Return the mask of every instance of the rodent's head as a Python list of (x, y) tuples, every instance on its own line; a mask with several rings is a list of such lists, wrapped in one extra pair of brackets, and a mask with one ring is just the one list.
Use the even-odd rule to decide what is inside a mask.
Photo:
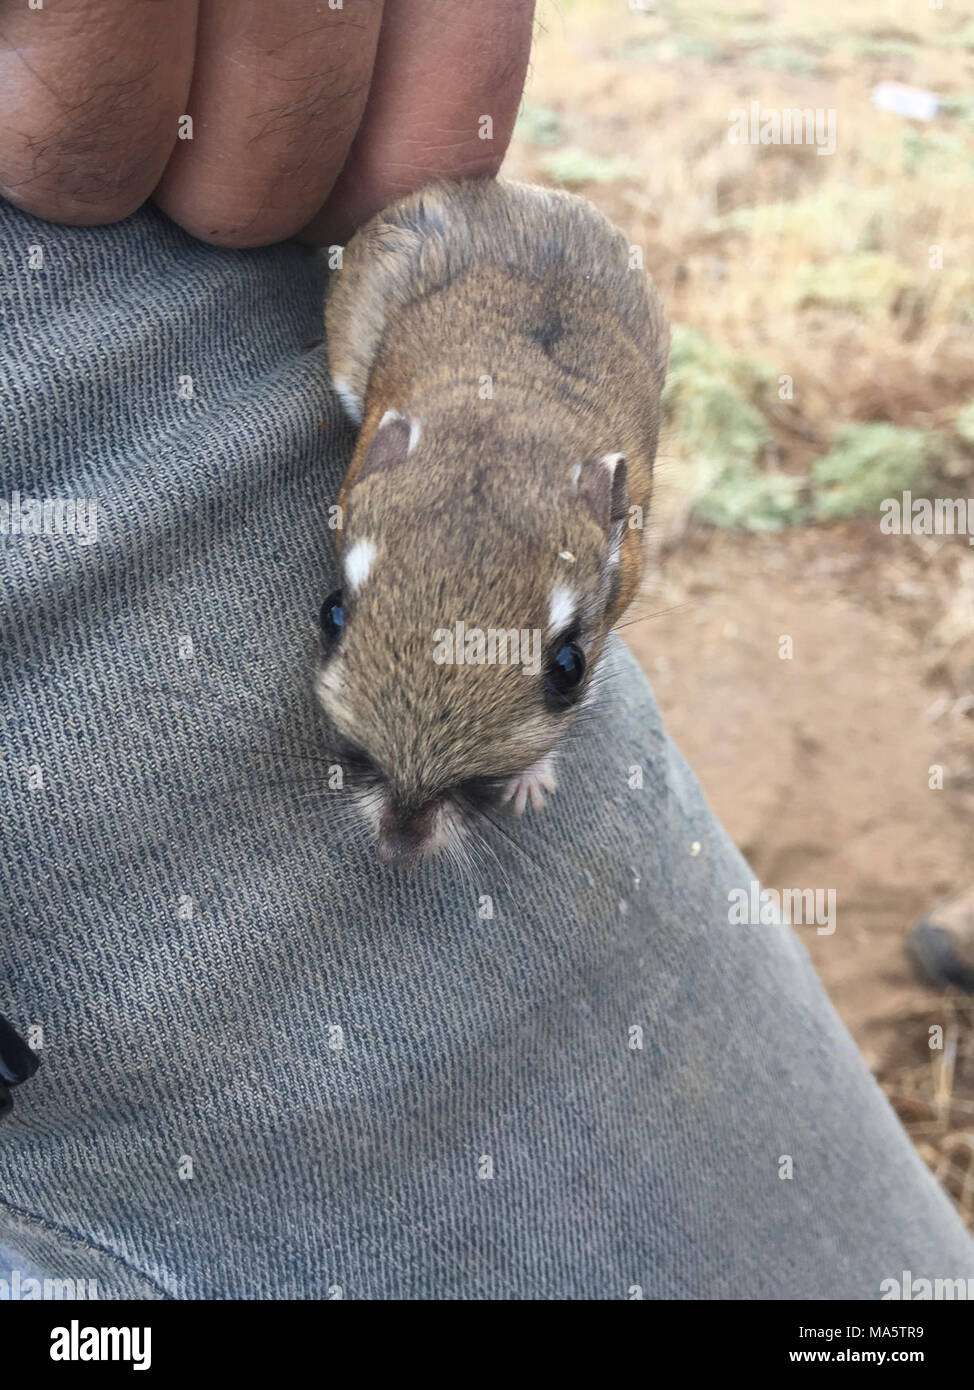
[[(608, 630), (618, 611), (625, 557), (621, 557), (628, 509), (626, 461), (619, 452), (579, 459), (561, 451), (548, 467), (519, 470), (516, 456), (498, 462), (498, 450), (521, 447), (499, 441), (489, 425), (466, 421), (459, 446), (457, 429), (430, 429), (411, 415), (388, 410), (371, 437), (344, 501), (341, 586), (324, 601), (321, 614), (324, 647), (315, 682), (317, 697), (335, 729), (351, 787), (377, 836), (381, 858), (407, 862), (461, 842), (476, 827), (479, 814), (491, 819), (519, 777), (551, 753), (592, 691), (594, 670)], [(534, 438), (529, 447), (554, 451), (557, 446)]]

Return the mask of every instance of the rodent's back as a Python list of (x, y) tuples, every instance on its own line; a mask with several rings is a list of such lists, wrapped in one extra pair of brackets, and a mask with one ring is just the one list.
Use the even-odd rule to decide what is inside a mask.
[(325, 318), (332, 375), (350, 405), (362, 414), (377, 367), (389, 385), (422, 373), (440, 377), (445, 390), (458, 354), (476, 353), (480, 366), (523, 375), (515, 346), (520, 342), (544, 369), (544, 357), (571, 393), (573, 380), (582, 401), (586, 388), (600, 390), (603, 415), (635, 396), (659, 398), (670, 340), (661, 306), (648, 275), (630, 267), (629, 247), (623, 234), (586, 200), (566, 193), (515, 183), (485, 179), (432, 186), (386, 209), (356, 234), (346, 250), (342, 270), (334, 276)]

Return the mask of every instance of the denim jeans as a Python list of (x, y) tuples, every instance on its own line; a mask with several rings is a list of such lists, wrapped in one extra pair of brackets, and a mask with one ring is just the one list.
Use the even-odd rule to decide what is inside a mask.
[[(561, 761), (559, 792), (470, 874), (434, 859), (411, 873), (379, 865), (340, 791), (327, 787), (327, 739), (310, 694), (317, 608), (336, 579), (329, 515), (353, 442), (329, 387), (319, 336), (324, 277), (318, 258), (294, 244), (241, 253), (199, 245), (150, 208), (111, 228), (58, 228), (0, 206), (2, 448), (2, 674), (0, 1011), (35, 1042), (43, 1063), (0, 1128), (0, 1273), (93, 1280), (103, 1297), (537, 1299), (879, 1297), (884, 1278), (974, 1276), (974, 1245), (889, 1109), (808, 963), (796, 928), (731, 924), (728, 894), (753, 880), (664, 731), (648, 684), (619, 645), (602, 703)], [(76, 502), (74, 533), (30, 535), (30, 498)]]

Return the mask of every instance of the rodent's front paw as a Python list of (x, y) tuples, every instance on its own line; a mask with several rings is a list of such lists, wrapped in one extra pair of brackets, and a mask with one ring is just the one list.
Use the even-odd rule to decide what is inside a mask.
[(506, 787), (502, 799), (503, 804), (511, 802), (514, 813), (520, 816), (524, 813), (528, 800), (535, 811), (541, 811), (545, 804), (545, 793), (554, 794), (556, 787), (553, 760), (550, 755), (546, 755), (517, 776), (511, 778)]

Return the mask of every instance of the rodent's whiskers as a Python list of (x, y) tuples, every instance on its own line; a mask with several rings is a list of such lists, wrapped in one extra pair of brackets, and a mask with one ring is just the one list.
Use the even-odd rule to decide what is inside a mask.
[(476, 859), (473, 866), (486, 874), (492, 872), (489, 863), (491, 859), (504, 880), (506, 886), (509, 886), (506, 871), (502, 862), (493, 847), (485, 837), (476, 823), (476, 809), (463, 801), (463, 808), (466, 813), (465, 827), (470, 831), (468, 838), (458, 837), (463, 844), (465, 852), (472, 858), (476, 853)]
[[(344, 761), (317, 717), (309, 721), (307, 707), (270, 707), (253, 691), (234, 687), (234, 696), (247, 698), (246, 724), (222, 714), (222, 728), (212, 723), (225, 707), (228, 686), (209, 680), (204, 673), (194, 670), (185, 681), (144, 683), (144, 692), (174, 713), (187, 709), (187, 718), (179, 722), (195, 724), (202, 711), (208, 727), (186, 729), (205, 758), (206, 786), (200, 786), (194, 773), (187, 772), (185, 785), (173, 789), (172, 806), (178, 818), (180, 811), (238, 804), (243, 797), (258, 798), (277, 814), (283, 811), (304, 824), (319, 818), (340, 831), (349, 843), (362, 848), (372, 847), (373, 832), (355, 802)], [(338, 766), (346, 773), (343, 787), (329, 786), (327, 771)], [(228, 740), (225, 729), (233, 729), (236, 735)]]
[(613, 626), (612, 631), (620, 631), (628, 627), (670, 614), (694, 606), (694, 600), (689, 600), (682, 603), (649, 613), (618, 622)]
[(449, 835), (444, 845), (444, 849), (450, 861), (462, 875), (470, 879), (476, 879), (477, 870), (483, 867), (474, 855), (475, 845), (471, 843), (463, 836), (454, 832)]
[(526, 853), (520, 845), (482, 808), (462, 796), (456, 797), (467, 815), (466, 824), (471, 840), (468, 848), (476, 847), (481, 853), (479, 867), (485, 875), (490, 876), (491, 868), (484, 856), (489, 856), (501, 877), (504, 888), (521, 909), (523, 904), (513, 886), (507, 868), (487, 836), (481, 828), (479, 822), (486, 821), (516, 848), (520, 853)]
[(534, 867), (540, 870), (541, 866), (524, 846), (482, 805), (477, 805), (469, 799), (461, 795), (459, 799), (464, 806), (465, 810), (475, 818), (481, 818), (489, 823), (518, 853), (522, 854), (532, 863)]

